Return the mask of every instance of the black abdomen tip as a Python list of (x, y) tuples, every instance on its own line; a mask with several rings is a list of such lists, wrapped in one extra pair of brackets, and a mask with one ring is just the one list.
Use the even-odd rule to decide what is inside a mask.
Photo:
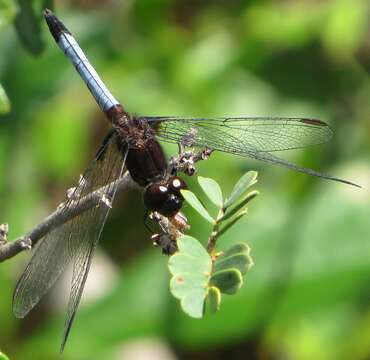
[(46, 21), (48, 25), (50, 31), (56, 42), (58, 42), (61, 34), (62, 32), (66, 33), (70, 33), (69, 32), (64, 25), (54, 14), (51, 10), (47, 9), (45, 9), (43, 13)]
[(53, 15), (53, 13), (50, 9), (46, 8), (45, 8), (43, 12), (45, 18), (46, 17), (50, 15)]

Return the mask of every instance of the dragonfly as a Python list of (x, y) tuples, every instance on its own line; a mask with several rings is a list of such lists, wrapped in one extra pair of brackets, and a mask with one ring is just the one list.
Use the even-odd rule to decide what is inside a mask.
[(302, 148), (327, 142), (332, 136), (332, 129), (323, 121), (309, 118), (259, 117), (189, 118), (170, 116), (131, 116), (111, 93), (103, 82), (70, 32), (60, 20), (50, 10), (44, 9), (44, 17), (51, 33), (57, 44), (78, 72), (100, 108), (112, 125), (95, 156), (72, 193), (63, 204), (61, 211), (68, 212), (85, 197), (98, 189), (104, 188), (103, 201), (49, 232), (36, 246), (32, 257), (21, 276), (15, 288), (13, 299), (13, 311), (16, 317), (22, 318), (28, 314), (67, 268), (68, 264), (73, 263), (73, 272), (69, 300), (61, 346), (61, 353), (66, 344), (81, 298), (91, 264), (92, 258), (117, 191), (117, 181), (127, 171), (135, 182), (144, 189), (144, 204), (149, 211), (158, 213), (167, 218), (175, 218), (180, 212), (183, 202), (181, 190), (187, 188), (186, 182), (177, 175), (178, 169), (174, 166), (169, 166), (159, 141), (179, 144), (183, 147), (223, 152), (282, 166), (303, 173), (321, 178), (360, 187), (355, 183), (291, 163), (275, 154), (279, 151)]

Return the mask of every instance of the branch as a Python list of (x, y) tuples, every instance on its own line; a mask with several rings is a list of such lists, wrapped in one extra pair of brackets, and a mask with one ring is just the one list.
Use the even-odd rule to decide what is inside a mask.
[(104, 194), (111, 196), (113, 195), (112, 190), (106, 191), (116, 187), (111, 185), (113, 184), (117, 185), (116, 191), (120, 192), (137, 186), (127, 171), (122, 177), (109, 184), (102, 187), (85, 196), (78, 201), (75, 206), (70, 207), (66, 209), (63, 207), (63, 203), (59, 205), (57, 209), (26, 234), (11, 242), (7, 241), (8, 228), (7, 224), (0, 225), (0, 263), (12, 257), (25, 250), (31, 249), (42, 238), (49, 232), (67, 222), (73, 218), (97, 205), (101, 201)]
[[(104, 195), (112, 196), (112, 190), (108, 190), (116, 187), (112, 184), (118, 183), (116, 191), (120, 192), (130, 188), (138, 187), (127, 171), (121, 178), (96, 190), (80, 199), (75, 206), (68, 207), (67, 209), (63, 207), (64, 203), (61, 203), (53, 213), (48, 216), (41, 222), (25, 235), (10, 242), (7, 241), (8, 229), (8, 225), (4, 224), (0, 225), (0, 263), (12, 257), (25, 250), (29, 250), (36, 245), (38, 241), (51, 231), (67, 222), (82, 213), (97, 205), (101, 201), (105, 202), (107, 206), (111, 206)], [(199, 161), (208, 159), (213, 150), (207, 148), (195, 153), (191, 151), (185, 153), (185, 145), (180, 145), (180, 154), (171, 158), (169, 162), (168, 170), (168, 174), (180, 172), (183, 172), (190, 176), (194, 174), (195, 170), (194, 164)], [(162, 226), (162, 231), (161, 235), (168, 235), (168, 239), (172, 241), (179, 236), (173, 233), (172, 227), (176, 228), (178, 225), (181, 231), (182, 225), (178, 224), (169, 224), (165, 230)], [(162, 217), (156, 220), (161, 225), (159, 221)], [(173, 221), (177, 222), (175, 216)]]

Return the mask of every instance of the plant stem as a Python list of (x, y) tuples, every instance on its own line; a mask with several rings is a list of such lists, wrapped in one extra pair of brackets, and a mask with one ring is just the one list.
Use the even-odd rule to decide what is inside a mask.
[(213, 253), (215, 249), (219, 233), (219, 227), (220, 221), (223, 217), (226, 209), (222, 206), (219, 211), (214, 225), (210, 236), (208, 240), (207, 249), (208, 253), (212, 256)]

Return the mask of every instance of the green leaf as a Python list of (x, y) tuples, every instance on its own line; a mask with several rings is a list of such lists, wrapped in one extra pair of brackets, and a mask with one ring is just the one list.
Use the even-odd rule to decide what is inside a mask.
[(199, 184), (207, 196), (217, 207), (221, 208), (223, 204), (223, 199), (222, 192), (220, 187), (216, 181), (210, 178), (206, 178), (199, 176), (198, 179)]
[(237, 269), (233, 268), (216, 272), (211, 276), (210, 283), (212, 286), (216, 286), (222, 293), (229, 294), (235, 294), (241, 287), (243, 282), (243, 278), (241, 272)]
[(186, 313), (190, 316), (194, 318), (202, 318), (204, 314), (204, 302), (206, 290), (204, 289), (196, 289), (192, 292), (189, 292), (189, 294), (181, 299), (180, 303), (183, 310)]
[(209, 283), (219, 288), (222, 293), (233, 294), (237, 292), (243, 283), (243, 277), (251, 267), (253, 265), (253, 261), (250, 255), (250, 248), (244, 243), (240, 243), (234, 245), (229, 249), (222, 253), (215, 261), (213, 265), (213, 272)]
[(215, 221), (201, 203), (194, 193), (189, 190), (181, 190), (181, 193), (187, 202), (205, 219), (213, 225), (215, 224)]
[(209, 286), (206, 302), (206, 309), (209, 309), (211, 313), (217, 312), (219, 309), (221, 301), (221, 293), (219, 289), (217, 287), (211, 286), (210, 288)]
[(245, 208), (248, 203), (256, 197), (259, 193), (258, 191), (254, 190), (246, 195), (245, 198), (233, 207), (231, 209), (227, 210), (223, 217), (220, 220), (219, 218), (219, 222), (222, 221), (230, 219), (234, 214), (241, 210)]
[(224, 250), (221, 256), (226, 257), (228, 257), (239, 253), (243, 253), (247, 255), (251, 254), (250, 253), (250, 247), (245, 243), (236, 243), (238, 244), (234, 244), (233, 246), (226, 250)]
[(218, 232), (218, 237), (222, 236), (227, 230), (228, 230), (238, 221), (244, 216), (248, 213), (247, 209), (243, 209), (245, 210), (242, 210), (238, 213), (230, 220), (225, 224), (222, 227)]
[(202, 257), (204, 259), (208, 259), (209, 255), (205, 249), (197, 239), (188, 235), (183, 235), (178, 241), (178, 248), (180, 252), (186, 253), (198, 258)]
[(196, 318), (200, 318), (203, 316), (204, 306), (204, 300), (206, 296), (207, 291), (208, 279), (201, 275), (197, 274), (186, 274), (181, 275), (177, 275), (173, 276), (170, 282), (170, 290), (174, 297), (175, 297), (181, 301), (181, 306), (184, 312), (190, 316)]
[(202, 273), (206, 271), (205, 264), (202, 262), (194, 262), (193, 260), (194, 258), (190, 255), (186, 253), (177, 252), (171, 257), (170, 258), (168, 264), (170, 271), (173, 274), (184, 273), (192, 273), (190, 272)]
[(208, 285), (212, 267), (212, 261), (210, 256), (198, 240), (190, 236), (184, 235), (178, 241), (179, 252), (170, 257), (168, 264), (170, 271), (173, 276), (170, 282), (170, 290), (174, 297), (179, 299), (184, 312), (190, 316), (196, 318), (202, 317), (204, 312), (204, 303), (208, 290)]
[(363, 1), (357, 1), (354, 3), (350, 1), (338, 1), (332, 9), (327, 19), (325, 26), (322, 30), (322, 40), (326, 50), (330, 51), (332, 56), (336, 58), (341, 57), (345, 58), (356, 51), (356, 49), (360, 48), (368, 21), (369, 2)]
[(3, 114), (9, 112), (11, 108), (10, 102), (4, 89), (0, 83), (0, 114)]
[(248, 255), (244, 253), (239, 253), (231, 256), (226, 257), (222, 255), (215, 261), (214, 266), (214, 272), (216, 272), (229, 269), (234, 268), (238, 269), (241, 273), (243, 275), (245, 275), (249, 269), (250, 269), (253, 264), (252, 258)]
[(255, 171), (249, 171), (241, 177), (234, 187), (229, 198), (225, 201), (224, 206), (226, 208), (228, 207), (236, 201), (239, 197), (243, 195), (246, 190), (257, 182), (257, 177), (258, 173)]
[(173, 275), (186, 272), (189, 273), (193, 272), (198, 273), (204, 274), (208, 276), (210, 275), (210, 269), (212, 265), (210, 256), (205, 249), (200, 243), (199, 241), (192, 237), (187, 235), (183, 235), (177, 242), (178, 247), (179, 251), (177, 253), (170, 257), (168, 264), (170, 271)]
[(0, 360), (9, 360), (9, 359), (5, 354), (0, 351)]
[(24, 47), (32, 54), (37, 55), (41, 53), (44, 48), (44, 44), (41, 35), (41, 14), (36, 14), (32, 6), (32, 2), (28, 0), (18, 0), (19, 10), (15, 18), (14, 23), (19, 39)]

